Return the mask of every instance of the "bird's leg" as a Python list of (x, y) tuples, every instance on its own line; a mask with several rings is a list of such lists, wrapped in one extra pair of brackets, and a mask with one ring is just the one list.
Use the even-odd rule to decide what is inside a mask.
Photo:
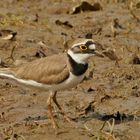
[(13, 46), (9, 57), (10, 58), (13, 60), (14, 60), (13, 55), (13, 54), (15, 50), (16, 46)]
[(10, 60), (14, 61), (14, 57), (13, 56), (14, 52), (18, 45), (18, 43), (16, 41), (13, 46), (13, 42), (12, 45), (12, 49), (10, 53), (10, 56), (7, 58), (5, 59), (12, 59)]
[(47, 100), (47, 104), (48, 112), (50, 118), (52, 122), (53, 128), (55, 128), (55, 130), (58, 126), (55, 121), (54, 118), (52, 110), (51, 99), (52, 101), (53, 92), (51, 92)]
[(52, 98), (54, 102), (58, 108), (60, 112), (63, 116), (66, 121), (71, 122), (71, 120), (66, 114), (63, 110), (61, 106), (59, 104), (56, 98), (57, 92), (58, 91), (55, 91), (52, 97)]

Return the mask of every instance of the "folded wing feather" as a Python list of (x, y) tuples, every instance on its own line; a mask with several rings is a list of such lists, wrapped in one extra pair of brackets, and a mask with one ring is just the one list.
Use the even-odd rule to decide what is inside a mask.
[(22, 65), (23, 66), (15, 67), (17, 68), (0, 69), (0, 73), (5, 73), (13, 76), (19, 79), (28, 80), (33, 80), (37, 82), (50, 85), (53, 84), (58, 84), (66, 80), (69, 76), (69, 72), (67, 64), (67, 58), (65, 54), (59, 54), (61, 55), (56, 54), (58, 55), (47, 56), (49, 57), (39, 59)]

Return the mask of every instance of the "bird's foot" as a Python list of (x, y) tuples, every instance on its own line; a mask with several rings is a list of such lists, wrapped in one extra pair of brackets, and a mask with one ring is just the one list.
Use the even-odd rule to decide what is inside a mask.
[(57, 130), (59, 127), (58, 123), (57, 122), (53, 120), (52, 123), (52, 125), (53, 129)]
[(62, 116), (63, 116), (64, 122), (68, 122), (69, 123), (73, 126), (76, 126), (76, 122), (70, 117), (68, 116), (63, 112), (61, 112)]
[(62, 116), (64, 117), (64, 121), (71, 123), (72, 121), (72, 119), (65, 114)]

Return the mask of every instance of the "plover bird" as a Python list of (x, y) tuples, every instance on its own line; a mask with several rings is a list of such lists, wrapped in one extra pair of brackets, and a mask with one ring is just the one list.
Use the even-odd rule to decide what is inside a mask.
[(3, 77), (15, 80), (17, 82), (27, 86), (38, 88), (45, 90), (47, 90), (50, 92), (49, 96), (47, 100), (48, 113), (52, 122), (54, 128), (56, 128), (56, 124), (54, 119), (52, 110), (51, 101), (53, 100), (56, 105), (66, 120), (69, 121), (69, 119), (63, 111), (56, 98), (57, 92), (57, 91), (74, 87), (83, 80), (83, 79), (88, 68), (88, 58), (95, 55), (100, 56), (102, 57), (101, 53), (102, 49), (101, 45), (91, 39), (78, 39), (77, 41), (73, 43), (66, 53), (58, 54), (57, 54), (43, 58), (38, 59), (19, 66), (15, 68), (4, 68), (0, 69), (0, 76)]
[(0, 38), (3, 40), (14, 40), (17, 34), (18, 33), (11, 30), (6, 30), (2, 29), (1, 31), (0, 29)]
[(16, 41), (16, 38), (17, 32), (10, 30), (6, 29), (2, 29), (1, 31), (0, 29), (0, 39), (3, 40), (10, 41), (8, 44), (8, 46), (11, 46), (12, 44), (12, 49), (10, 55), (7, 59), (10, 59), (15, 60), (13, 58), (13, 54), (15, 49), (17, 46), (17, 41), (15, 44), (11, 43)]

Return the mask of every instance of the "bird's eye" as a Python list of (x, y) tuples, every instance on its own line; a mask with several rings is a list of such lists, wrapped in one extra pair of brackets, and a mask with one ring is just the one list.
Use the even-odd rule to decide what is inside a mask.
[(87, 50), (87, 46), (83, 45), (81, 45), (80, 48), (82, 50)]

